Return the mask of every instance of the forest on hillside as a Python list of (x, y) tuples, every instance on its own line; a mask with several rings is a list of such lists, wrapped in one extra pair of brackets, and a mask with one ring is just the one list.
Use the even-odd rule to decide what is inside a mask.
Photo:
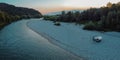
[(13, 23), (11, 22), (17, 21), (23, 19), (35, 18), (39, 18), (42, 17), (42, 14), (36, 10), (30, 8), (20, 7), (16, 7), (16, 6), (4, 3), (0, 3), (0, 29), (7, 25), (8, 24)]
[(66, 13), (64, 12), (66, 11), (62, 11), (60, 15), (52, 16), (44, 16), (44, 19), (56, 21), (67, 22), (74, 22), (79, 24), (84, 23), (84, 25), (85, 25), (83, 29), (91, 30), (106, 31), (120, 31), (120, 2), (116, 3), (117, 4), (113, 3), (115, 4), (109, 2), (107, 5), (99, 8), (91, 8), (86, 10), (82, 12), (77, 11), (75, 12), (70, 11)]

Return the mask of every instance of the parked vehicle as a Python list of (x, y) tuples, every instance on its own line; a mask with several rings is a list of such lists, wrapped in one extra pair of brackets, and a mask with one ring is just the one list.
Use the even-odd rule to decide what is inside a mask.
[(54, 25), (59, 26), (61, 25), (60, 22), (55, 22)]
[(101, 42), (102, 40), (102, 36), (93, 36), (93, 41), (97, 42)]

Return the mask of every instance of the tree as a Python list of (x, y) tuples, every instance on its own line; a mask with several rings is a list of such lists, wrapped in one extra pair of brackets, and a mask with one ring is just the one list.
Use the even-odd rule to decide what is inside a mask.
[(94, 30), (96, 29), (96, 27), (95, 23), (94, 23), (91, 21), (86, 24), (85, 25), (83, 29)]
[(117, 21), (116, 29), (119, 30), (120, 30), (120, 11), (118, 11), (117, 14), (117, 20), (116, 23)]
[(66, 15), (67, 15), (67, 20), (65, 21), (74, 22), (75, 20), (75, 19), (73, 15), (73, 12), (69, 11)]
[(107, 7), (111, 7), (112, 5), (111, 1), (110, 3), (109, 1), (107, 4)]
[(65, 11), (62, 11), (62, 14), (60, 15), (64, 16), (65, 15)]
[(5, 22), (6, 18), (5, 17), (5, 13), (1, 11), (0, 12), (0, 18), (1, 22)]
[(78, 11), (77, 10), (74, 14), (75, 21), (78, 22), (80, 21), (80, 12)]
[(99, 20), (101, 27), (105, 28), (106, 26), (106, 16), (102, 16), (100, 22)]
[(66, 20), (65, 11), (62, 11), (61, 14), (60, 20), (66, 21), (64, 20)]

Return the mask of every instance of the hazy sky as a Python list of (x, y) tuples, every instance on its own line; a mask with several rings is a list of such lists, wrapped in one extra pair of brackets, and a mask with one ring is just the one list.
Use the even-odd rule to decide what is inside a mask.
[(38, 10), (44, 14), (50, 12), (59, 11), (63, 10), (78, 9), (83, 9), (93, 7), (98, 7), (106, 5), (108, 2), (116, 3), (120, 1), (120, 0), (0, 0), (0, 2), (3, 2), (15, 5), (17, 6), (26, 7), (34, 8), (34, 9)]

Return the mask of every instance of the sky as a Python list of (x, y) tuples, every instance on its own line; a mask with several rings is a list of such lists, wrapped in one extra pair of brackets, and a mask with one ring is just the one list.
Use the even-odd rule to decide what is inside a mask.
[(43, 14), (50, 13), (48, 12), (53, 12), (65, 10), (69, 10), (82, 9), (86, 9), (92, 7), (98, 7), (105, 6), (108, 2), (115, 3), (120, 2), (120, 0), (0, 0), (1, 3), (6, 3), (11, 4), (16, 6), (25, 7), (33, 8), (39, 11)]

